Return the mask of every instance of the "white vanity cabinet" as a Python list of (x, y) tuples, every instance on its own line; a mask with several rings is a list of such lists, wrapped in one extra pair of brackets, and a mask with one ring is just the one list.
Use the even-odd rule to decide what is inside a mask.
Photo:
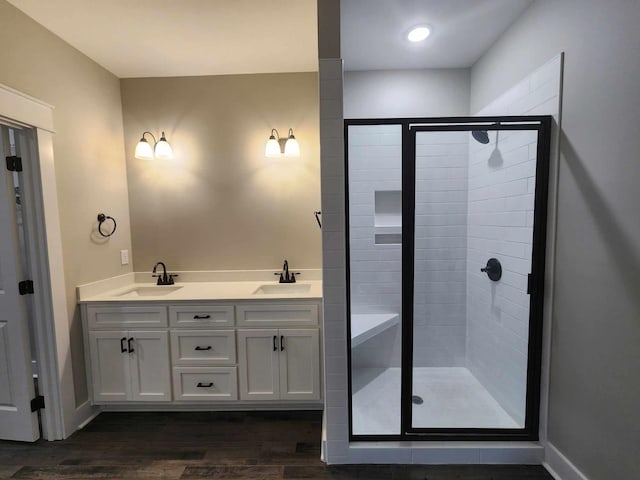
[(200, 408), (206, 404), (242, 409), (278, 407), (285, 404), (295, 408), (312, 408), (321, 404), (320, 339), (320, 303), (316, 299), (287, 301), (279, 299), (273, 301), (199, 302), (187, 301), (174, 303), (154, 301), (88, 303), (82, 305), (83, 321), (91, 397), (94, 404), (143, 406), (147, 402), (166, 402), (167, 409), (182, 408), (191, 404)]

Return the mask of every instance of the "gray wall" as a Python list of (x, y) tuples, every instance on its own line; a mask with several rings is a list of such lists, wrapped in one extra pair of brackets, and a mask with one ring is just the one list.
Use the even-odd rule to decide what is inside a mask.
[(640, 219), (637, 208), (640, 203), (640, 165), (638, 161), (639, 142), (637, 118), (640, 105), (638, 92), (640, 35), (637, 25), (640, 14), (640, 3), (634, 0), (537, 0), (474, 66), (471, 73), (471, 111), (476, 111), (536, 67), (561, 51), (565, 52), (562, 125), (559, 172), (557, 246), (555, 275), (548, 440), (592, 480), (639, 478), (640, 474), (638, 443), (640, 436), (640, 354), (640, 290), (638, 280), (640, 269)]
[[(120, 265), (120, 249), (130, 249), (129, 210), (124, 152), (119, 80), (115, 76), (47, 30), (4, 0), (0, 0), (0, 77), (0, 82), (55, 106), (53, 119), (56, 132), (53, 137), (57, 188), (60, 217), (68, 311), (71, 318), (55, 320), (69, 323), (71, 354), (66, 363), (64, 375), (73, 375), (77, 405), (87, 400), (87, 394), (80, 315), (76, 303), (75, 289), (77, 285), (131, 272), (131, 265)], [(101, 212), (113, 216), (118, 222), (117, 234), (105, 241), (96, 236), (96, 215)]]
[[(288, 73), (244, 75), (127, 79), (121, 81), (134, 262), (135, 271), (149, 271), (156, 261), (164, 260), (170, 270), (203, 270), (280, 269), (286, 257), (292, 268), (319, 268), (321, 264), (321, 234), (312, 212), (320, 209), (318, 78), (317, 73)], [(174, 151), (174, 159), (167, 161), (146, 161), (133, 158), (135, 145), (145, 129), (157, 134), (164, 129)], [(264, 148), (272, 128), (278, 129), (281, 137), (286, 137), (289, 126), (293, 128), (301, 149), (301, 158), (265, 159)]]
[(423, 70), (377, 71), (347, 71), (344, 75), (344, 118), (377, 118), (455, 116), (467, 115), (469, 111), (469, 92), (470, 84), (469, 69), (427, 69)]

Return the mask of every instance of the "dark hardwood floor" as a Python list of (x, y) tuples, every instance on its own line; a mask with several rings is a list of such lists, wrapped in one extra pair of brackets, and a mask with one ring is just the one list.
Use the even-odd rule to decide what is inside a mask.
[(541, 466), (432, 466), (368, 465), (325, 466), (320, 460), (321, 416), (319, 412), (196, 412), (192, 413), (103, 413), (83, 429), (64, 441), (29, 444), (14, 442), (0, 442), (0, 478), (34, 479), (235, 479), (269, 480), (274, 479), (322, 479), (345, 480), (357, 479), (428, 480), (554, 480)]

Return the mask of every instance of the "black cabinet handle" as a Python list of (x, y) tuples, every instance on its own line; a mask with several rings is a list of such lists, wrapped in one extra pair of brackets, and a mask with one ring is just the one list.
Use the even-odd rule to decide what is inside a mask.
[(282, 334), (280, 337), (280, 350), (283, 351), (284, 351), (284, 337)]
[(132, 347), (132, 343), (134, 340), (133, 338), (129, 338), (127, 341), (128, 345), (128, 352), (130, 353), (134, 352), (134, 348)]
[(211, 318), (211, 315), (207, 314), (205, 315), (194, 315), (193, 319), (207, 319)]
[(277, 346), (277, 337), (275, 334), (273, 337), (273, 351), (277, 351), (278, 347)]
[(121, 347), (121, 351), (122, 353), (126, 353), (128, 351), (126, 346), (125, 345), (126, 337), (122, 337), (120, 341)]
[(212, 347), (210, 346), (202, 347), (200, 346), (196, 346), (195, 349), (197, 351), (207, 351), (212, 349)]
[(197, 387), (200, 388), (209, 388), (213, 386), (215, 384), (212, 382), (206, 383), (198, 382)]

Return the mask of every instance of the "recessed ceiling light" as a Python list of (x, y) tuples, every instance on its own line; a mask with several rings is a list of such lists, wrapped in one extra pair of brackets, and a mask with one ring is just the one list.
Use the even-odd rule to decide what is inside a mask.
[(407, 39), (411, 42), (419, 42), (423, 41), (430, 35), (431, 31), (429, 27), (423, 25), (419, 26), (413, 28), (407, 35)]

